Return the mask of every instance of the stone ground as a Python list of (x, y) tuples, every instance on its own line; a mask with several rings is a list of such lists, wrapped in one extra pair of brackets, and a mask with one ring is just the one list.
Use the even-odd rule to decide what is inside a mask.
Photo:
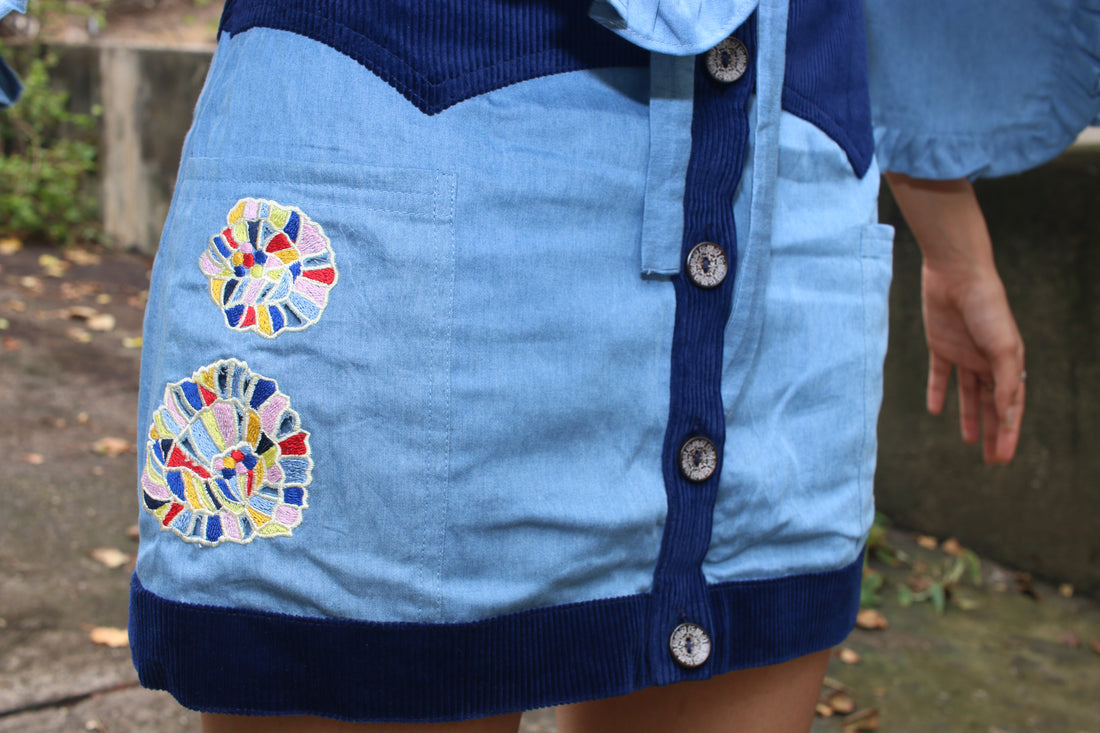
[[(180, 733), (199, 730), (197, 714), (180, 709), (168, 695), (139, 689), (126, 650), (92, 643), (90, 636), (99, 628), (125, 628), (129, 568), (137, 544), (127, 535), (137, 513), (135, 487), (136, 394), (140, 351), (136, 349), (150, 262), (132, 255), (74, 251), (61, 258), (57, 249), (0, 242), (0, 453), (9, 459), (2, 481), (3, 507), (0, 518), (0, 733), (87, 731)], [(877, 561), (872, 565), (884, 580), (879, 609), (890, 626), (884, 630), (856, 630), (844, 645), (861, 658), (853, 665), (834, 658), (825, 697), (840, 689), (850, 698), (854, 713), (816, 720), (814, 733), (875, 729), (896, 733), (939, 731), (975, 733), (1100, 733), (1100, 604), (1022, 578), (984, 561), (980, 588), (964, 577), (956, 584), (943, 616), (927, 601), (901, 607), (897, 593), (910, 579), (919, 591), (957, 561), (950, 555), (918, 545), (910, 534), (891, 530), (884, 540), (909, 558), (896, 568)], [(552, 712), (538, 711), (526, 716), (524, 733), (553, 731)]]

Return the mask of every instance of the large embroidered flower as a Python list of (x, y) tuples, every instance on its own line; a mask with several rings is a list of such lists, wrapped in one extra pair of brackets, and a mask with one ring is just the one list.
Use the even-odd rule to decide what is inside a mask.
[(301, 429), (299, 415), (290, 408), (290, 399), (279, 390), (276, 382), (251, 371), (246, 363), (231, 359), (219, 361), (195, 372), (191, 378), (166, 385), (163, 405), (154, 413), (141, 480), (144, 504), (163, 526), (188, 541), (212, 546), (225, 541), (247, 543), (258, 537), (289, 535), (301, 522), (313, 465), (309, 447), (309, 433)]
[(319, 225), (299, 210), (263, 199), (243, 198), (227, 214), (228, 227), (211, 238), (208, 248), (200, 257), (200, 268), (209, 280), (210, 296), (223, 311), (227, 326), (238, 331), (252, 331), (271, 339), (284, 331), (301, 331), (318, 321), (327, 304), (330, 291), (338, 279), (330, 242)]

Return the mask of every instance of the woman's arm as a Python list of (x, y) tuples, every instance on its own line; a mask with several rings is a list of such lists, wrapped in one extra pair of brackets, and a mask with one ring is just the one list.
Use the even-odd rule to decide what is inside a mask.
[(922, 250), (922, 306), (930, 360), (926, 405), (932, 414), (941, 413), (952, 366), (957, 370), (962, 438), (969, 443), (976, 443), (982, 437), (984, 461), (989, 464), (1008, 463), (1016, 451), (1025, 398), (1024, 345), (1008, 303), (1005, 291), (995, 266), (990, 236), (972, 187), (966, 179), (935, 181), (914, 178), (889, 172), (885, 175), (897, 202)]

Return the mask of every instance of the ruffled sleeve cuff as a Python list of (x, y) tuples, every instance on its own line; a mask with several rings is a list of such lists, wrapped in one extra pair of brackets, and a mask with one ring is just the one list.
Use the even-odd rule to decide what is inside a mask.
[(901, 0), (878, 0), (866, 4), (871, 66), (871, 87), (877, 158), (882, 169), (931, 179), (974, 178), (1008, 175), (1032, 168), (1060, 154), (1100, 113), (1100, 0), (999, 0), (995, 6), (983, 0), (927, 0), (919, 4)]
[(693, 55), (708, 50), (727, 37), (743, 23), (757, 6), (757, 0), (727, 0), (721, 3), (710, 0), (594, 0), (590, 8), (590, 17), (630, 42), (650, 51), (679, 56)]

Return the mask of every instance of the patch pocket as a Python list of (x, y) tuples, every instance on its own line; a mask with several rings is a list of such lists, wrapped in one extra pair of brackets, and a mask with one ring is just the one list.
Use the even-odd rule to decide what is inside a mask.
[[(398, 503), (408, 511), (426, 514), (409, 526), (439, 527), (432, 514), (441, 503), (433, 493), (445, 482), (450, 413), (450, 348), (455, 266), (454, 238), (455, 174), (445, 171), (278, 160), (274, 158), (190, 158), (185, 161), (151, 281), (143, 366), (143, 426), (148, 426), (164, 385), (176, 383), (216, 360), (235, 359), (278, 384), (309, 431), (313, 465), (309, 504), (316, 519), (308, 536), (317, 549), (339, 540), (343, 521), (358, 526), (389, 514)], [(254, 323), (242, 313), (227, 311), (237, 291), (270, 272), (279, 275), (256, 291)], [(381, 525), (359, 543), (375, 542), (381, 547), (429, 547), (428, 538), (398, 538)], [(278, 305), (299, 320), (273, 334), (262, 332), (259, 309)], [(243, 268), (229, 295), (224, 267)], [(315, 313), (286, 294), (314, 295)], [(293, 262), (301, 263), (289, 289), (280, 269), (290, 273)]]

